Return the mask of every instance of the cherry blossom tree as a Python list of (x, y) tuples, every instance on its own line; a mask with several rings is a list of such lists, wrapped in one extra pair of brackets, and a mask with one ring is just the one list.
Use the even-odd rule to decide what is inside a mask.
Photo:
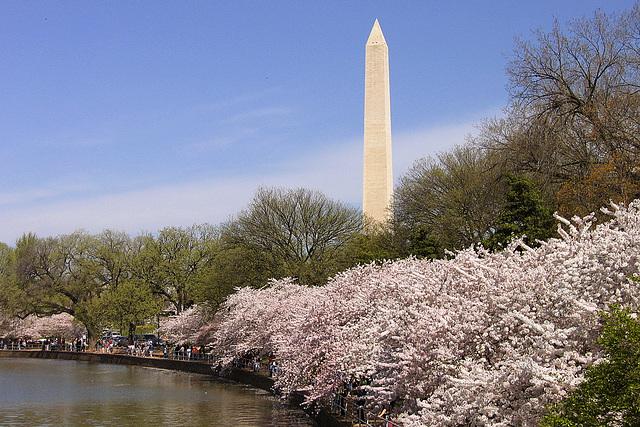
[(57, 338), (77, 338), (87, 334), (86, 328), (79, 323), (73, 316), (67, 313), (61, 313), (56, 315), (40, 317), (34, 315), (30, 315), (23, 319), (7, 316), (1, 316), (0, 325), (0, 336), (15, 338), (23, 337), (35, 339), (56, 337)]
[(194, 305), (175, 316), (171, 317), (164, 321), (158, 329), (158, 334), (170, 343), (181, 345), (187, 343), (195, 343), (198, 339), (200, 331), (212, 317), (211, 310), (207, 305)]
[(24, 324), (24, 320), (10, 315), (10, 314), (0, 310), (0, 337), (5, 338), (5, 337), (10, 338), (22, 337), (22, 325)]
[(600, 314), (612, 304), (638, 307), (640, 296), (638, 284), (631, 279), (640, 273), (640, 200), (625, 206), (615, 206), (605, 211), (612, 219), (596, 226), (594, 215), (568, 220), (557, 216), (559, 238), (543, 242), (539, 248), (529, 248), (522, 239), (512, 242), (503, 252), (493, 253), (477, 246), (452, 254), (449, 260), (408, 259), (356, 267), (339, 274), (322, 287), (311, 288), (300, 286), (290, 279), (279, 280), (262, 289), (243, 289), (230, 296), (205, 332), (228, 367), (234, 357), (250, 350), (274, 351), (282, 369), (275, 386), (286, 394), (298, 389), (306, 390), (308, 404), (327, 402), (343, 381), (353, 378), (369, 378), (366, 388), (368, 406), (373, 409), (393, 404), (394, 415), (407, 426), (436, 425), (537, 425), (546, 405), (559, 400), (583, 381), (585, 369), (605, 356), (595, 341), (603, 326)]
[(50, 337), (65, 338), (78, 338), (86, 334), (86, 328), (81, 324), (71, 315), (67, 313), (62, 313), (44, 317), (29, 316), (26, 320), (30, 323), (25, 335), (34, 338), (46, 338)]

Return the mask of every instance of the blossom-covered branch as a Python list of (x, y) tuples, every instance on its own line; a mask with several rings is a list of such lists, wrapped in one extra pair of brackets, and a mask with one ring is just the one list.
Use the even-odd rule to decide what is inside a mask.
[(227, 300), (206, 333), (227, 365), (236, 356), (256, 348), (276, 353), (282, 370), (275, 385), (286, 393), (305, 388), (309, 402), (326, 401), (346, 379), (368, 377), (367, 397), (370, 407), (393, 406), (404, 425), (536, 425), (546, 404), (558, 400), (582, 381), (584, 368), (603, 356), (595, 343), (602, 324), (597, 312), (608, 309), (610, 304), (638, 306), (640, 295), (638, 285), (628, 278), (640, 271), (640, 200), (628, 206), (613, 207), (611, 221), (595, 227), (592, 216), (561, 221), (561, 238), (544, 242), (538, 249), (524, 248), (518, 240), (498, 254), (479, 248), (463, 250), (452, 259), (435, 261), (408, 259), (356, 267), (337, 275), (324, 286), (313, 288), (299, 286), (290, 279), (275, 281), (263, 289), (241, 289)]

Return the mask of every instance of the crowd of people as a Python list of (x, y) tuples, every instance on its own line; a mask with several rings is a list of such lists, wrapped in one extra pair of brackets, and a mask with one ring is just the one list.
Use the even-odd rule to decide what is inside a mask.
[(234, 359), (233, 366), (237, 368), (247, 368), (257, 373), (262, 372), (268, 372), (268, 377), (275, 377), (277, 374), (279, 369), (275, 355), (271, 352), (265, 355), (257, 350), (253, 350), (242, 355)]
[(107, 337), (95, 342), (95, 351), (105, 353), (124, 353), (128, 355), (143, 357), (150, 357), (155, 356), (180, 360), (210, 360), (209, 348), (203, 346), (198, 347), (186, 344), (182, 345), (172, 345), (163, 341), (162, 343), (154, 344), (152, 340), (137, 340), (132, 344), (127, 341), (123, 342), (119, 340)]
[(19, 350), (36, 349), (46, 351), (60, 350), (63, 351), (87, 351), (87, 341), (82, 338), (75, 338), (67, 341), (65, 338), (50, 338), (35, 340), (29, 340), (25, 338), (13, 339), (0, 338), (0, 349)]

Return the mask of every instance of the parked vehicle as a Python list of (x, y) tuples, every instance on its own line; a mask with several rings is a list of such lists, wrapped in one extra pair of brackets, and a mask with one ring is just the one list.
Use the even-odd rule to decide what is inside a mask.
[(104, 334), (103, 333), (102, 340), (104, 342), (109, 342), (113, 341), (114, 346), (125, 347), (128, 345), (128, 337), (123, 336), (119, 334), (116, 332), (109, 332)]
[(161, 346), (165, 345), (164, 341), (156, 336), (155, 334), (144, 334), (142, 335), (136, 334), (135, 339), (136, 342), (150, 342), (155, 346)]
[(122, 347), (126, 347), (130, 344), (129, 343), (128, 337), (122, 336), (120, 336), (116, 339), (114, 339), (114, 342), (116, 346)]

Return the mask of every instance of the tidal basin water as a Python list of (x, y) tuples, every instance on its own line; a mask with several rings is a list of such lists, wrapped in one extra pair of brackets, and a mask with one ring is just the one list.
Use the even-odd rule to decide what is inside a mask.
[(288, 407), (267, 392), (235, 383), (222, 381), (202, 375), (148, 368), (61, 360), (0, 358), (0, 425), (77, 426), (82, 425), (101, 426), (146, 425), (200, 425), (246, 427), (252, 426), (267, 427), (312, 426), (316, 425), (303, 411)]

